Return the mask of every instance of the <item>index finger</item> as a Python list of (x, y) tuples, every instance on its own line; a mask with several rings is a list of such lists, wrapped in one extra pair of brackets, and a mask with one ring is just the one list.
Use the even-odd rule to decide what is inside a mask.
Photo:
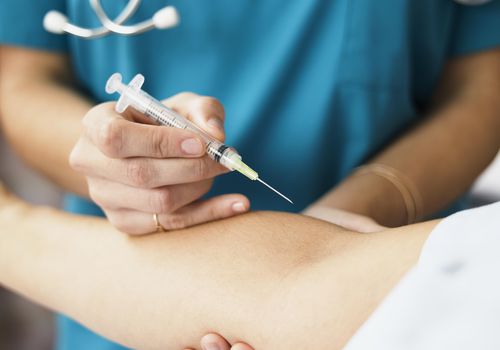
[(86, 117), (84, 123), (86, 127), (86, 134), (93, 144), (97, 146), (102, 153), (111, 158), (122, 158), (139, 157), (156, 158), (199, 157), (205, 154), (205, 145), (203, 140), (197, 135), (191, 132), (185, 130), (168, 127), (135, 123), (124, 118), (113, 110), (112, 103), (108, 105), (104, 105), (98, 110), (90, 112)]

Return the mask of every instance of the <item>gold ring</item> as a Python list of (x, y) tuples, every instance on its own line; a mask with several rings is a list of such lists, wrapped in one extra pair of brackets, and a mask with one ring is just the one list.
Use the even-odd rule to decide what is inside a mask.
[(155, 233), (158, 233), (165, 232), (165, 231), (164, 227), (160, 224), (159, 220), (158, 213), (154, 213), (153, 215), (153, 219), (156, 227), (156, 229)]

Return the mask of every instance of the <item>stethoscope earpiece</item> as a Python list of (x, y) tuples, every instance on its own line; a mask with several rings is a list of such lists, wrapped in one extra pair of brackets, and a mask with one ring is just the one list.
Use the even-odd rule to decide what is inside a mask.
[(152, 19), (154, 24), (157, 29), (167, 29), (178, 25), (180, 21), (179, 15), (176, 9), (172, 6), (168, 6), (156, 12)]
[(43, 23), (44, 28), (49, 32), (56, 34), (63, 34), (65, 33), (88, 39), (93, 39), (105, 36), (111, 33), (126, 35), (132, 35), (139, 34), (154, 29), (167, 29), (178, 25), (180, 21), (180, 17), (175, 7), (169, 6), (163, 8), (156, 12), (151, 19), (132, 25), (123, 25), (136, 11), (140, 5), (140, 0), (130, 0), (119, 16), (113, 20), (109, 18), (102, 7), (100, 0), (89, 0), (90, 5), (96, 14), (102, 25), (101, 27), (92, 29), (79, 27), (69, 22), (67, 16), (58, 11), (50, 11), (45, 15)]
[(64, 32), (64, 28), (68, 22), (68, 18), (65, 15), (58, 11), (53, 10), (47, 13), (44, 18), (43, 23), (44, 28), (49, 32), (56, 34), (63, 34)]

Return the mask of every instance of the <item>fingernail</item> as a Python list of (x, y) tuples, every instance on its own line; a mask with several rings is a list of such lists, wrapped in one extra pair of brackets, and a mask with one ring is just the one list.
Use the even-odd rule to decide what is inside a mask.
[(241, 202), (237, 202), (232, 205), (232, 206), (233, 211), (240, 213), (245, 212), (246, 210), (246, 206)]
[(187, 154), (194, 155), (201, 154), (203, 150), (201, 142), (198, 139), (192, 138), (184, 140), (181, 144), (181, 149)]
[(217, 345), (219, 344), (213, 343), (207, 343), (209, 344), (204, 344), (203, 346), (203, 350), (221, 350), (219, 346)]
[(223, 125), (221, 120), (218, 118), (213, 117), (215, 118), (210, 118), (207, 122), (207, 123), (210, 127), (215, 128), (219, 130), (221, 130), (223, 129)]

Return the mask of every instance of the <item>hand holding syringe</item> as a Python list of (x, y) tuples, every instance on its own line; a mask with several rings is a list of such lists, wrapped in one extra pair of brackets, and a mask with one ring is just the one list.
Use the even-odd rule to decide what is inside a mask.
[(121, 96), (116, 105), (116, 112), (123, 113), (130, 105), (139, 112), (150, 118), (159, 125), (169, 126), (190, 131), (196, 134), (202, 138), (206, 144), (207, 154), (215, 161), (232, 171), (235, 170), (242, 174), (251, 180), (257, 180), (291, 203), (291, 200), (260, 179), (257, 173), (243, 162), (241, 156), (232, 148), (225, 145), (206, 133), (181, 115), (170, 109), (141, 89), (144, 82), (144, 77), (139, 74), (135, 76), (128, 86), (122, 83), (122, 78), (119, 73), (115, 73), (109, 79), (106, 86), (106, 92), (110, 94), (118, 92)]
[[(249, 199), (239, 193), (217, 195), (204, 199), (200, 198), (209, 191), (215, 177), (224, 173), (226, 168), (213, 160), (218, 151), (221, 160), (239, 159), (232, 153), (221, 151), (222, 144), (219, 140), (224, 140), (224, 110), (220, 102), (211, 97), (183, 92), (162, 101), (174, 111), (178, 123), (188, 117), (190, 127), (180, 129), (175, 127), (159, 127), (153, 123), (156, 119), (130, 108), (122, 114), (115, 110), (123, 111), (125, 99), (120, 99), (119, 103), (109, 102), (101, 103), (88, 110), (83, 119), (82, 130), (70, 156), (71, 167), (86, 178), (89, 197), (102, 209), (111, 224), (123, 232), (131, 234), (145, 234), (157, 231), (158, 223), (167, 230), (178, 229), (233, 216), (248, 211)], [(211, 139), (213, 151), (207, 152), (207, 139)], [(256, 173), (249, 170), (248, 175), (255, 177)], [(162, 113), (169, 111), (160, 104)], [(140, 112), (148, 106), (138, 107)]]

